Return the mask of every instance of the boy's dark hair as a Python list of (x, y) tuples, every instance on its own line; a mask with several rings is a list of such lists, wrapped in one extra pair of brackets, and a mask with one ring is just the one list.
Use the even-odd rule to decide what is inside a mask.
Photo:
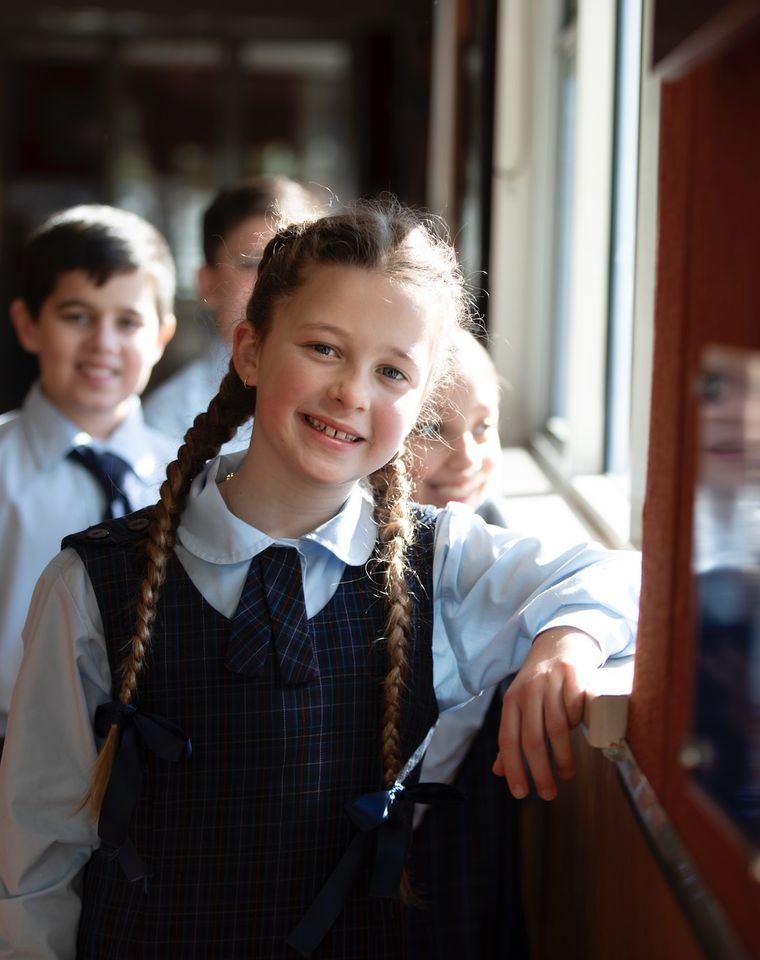
[(312, 218), (317, 215), (318, 204), (315, 196), (301, 183), (281, 175), (263, 175), (242, 180), (219, 191), (203, 214), (203, 245), (205, 262), (211, 267), (215, 264), (219, 250), (228, 234), (242, 222), (253, 217), (272, 217), (272, 228), (277, 230), (282, 220), (286, 223)]
[(22, 250), (19, 296), (23, 299), (32, 316), (38, 316), (44, 302), (52, 294), (61, 273), (83, 269), (99, 288), (115, 275), (144, 269), (155, 281), (157, 310), (160, 321), (173, 313), (176, 277), (174, 261), (169, 246), (160, 232), (140, 216), (115, 207), (94, 204), (75, 206), (51, 215), (32, 235)]

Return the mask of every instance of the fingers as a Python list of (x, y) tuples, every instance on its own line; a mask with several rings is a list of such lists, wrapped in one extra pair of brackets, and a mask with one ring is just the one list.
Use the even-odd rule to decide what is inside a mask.
[(549, 741), (559, 777), (563, 779), (570, 779), (575, 775), (575, 769), (570, 738), (570, 732), (573, 725), (566, 707), (566, 698), (564, 686), (554, 685), (548, 692), (544, 702), (544, 718), (547, 736)]
[(560, 673), (548, 678), (539, 697), (532, 688), (527, 696), (521, 688), (508, 692), (504, 699), (499, 735), (499, 753), (492, 767), (495, 774), (506, 778), (511, 793), (518, 799), (525, 797), (529, 790), (529, 773), (539, 795), (546, 800), (555, 799), (557, 792), (552, 763), (552, 756), (559, 778), (570, 779), (575, 775), (575, 769), (570, 736), (571, 730), (581, 720), (583, 707), (583, 693), (573, 684), (566, 684)]
[(544, 706), (546, 698), (533, 698), (527, 706), (523, 714), (522, 744), (525, 759), (532, 775), (536, 790), (543, 800), (553, 800), (556, 796), (556, 787), (553, 776), (547, 744), (548, 733), (545, 721)]
[(508, 693), (504, 698), (499, 733), (499, 752), (493, 767), (494, 774), (505, 776), (511, 793), (519, 800), (528, 795), (528, 779), (522, 759), (522, 746), (521, 735), (522, 725), (520, 708), (515, 698), (511, 698)]
[(553, 799), (557, 792), (552, 761), (553, 757), (558, 777), (564, 779), (573, 777), (575, 770), (570, 733), (582, 720), (586, 685), (591, 672), (598, 666), (600, 654), (598, 644), (589, 635), (569, 628), (558, 627), (543, 631), (536, 637), (529, 653), (504, 698), (499, 734), (499, 753), (493, 765), (493, 772), (505, 778), (514, 797), (521, 798), (527, 795), (530, 775), (540, 796), (545, 799)]

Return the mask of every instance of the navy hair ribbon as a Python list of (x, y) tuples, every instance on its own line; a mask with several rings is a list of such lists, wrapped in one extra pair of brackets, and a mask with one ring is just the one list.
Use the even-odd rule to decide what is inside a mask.
[(375, 849), (369, 892), (374, 896), (394, 897), (398, 895), (404, 865), (411, 837), (411, 824), (400, 815), (398, 803), (449, 804), (462, 801), (465, 797), (458, 788), (446, 783), (425, 782), (405, 787), (398, 783), (385, 790), (366, 794), (346, 805), (346, 812), (358, 831), (329, 878), (286, 942), (306, 958), (315, 950), (337, 918), (354, 887), (356, 876), (365, 858)]
[(95, 715), (95, 733), (106, 738), (112, 725), (118, 726), (117, 750), (101, 808), (98, 824), (98, 834), (105, 847), (103, 852), (115, 856), (129, 881), (147, 880), (148, 870), (132, 844), (128, 832), (133, 813), (141, 794), (146, 750), (150, 751), (163, 760), (175, 762), (190, 755), (192, 751), (190, 740), (177, 725), (161, 717), (140, 711), (132, 705), (113, 701), (98, 706)]

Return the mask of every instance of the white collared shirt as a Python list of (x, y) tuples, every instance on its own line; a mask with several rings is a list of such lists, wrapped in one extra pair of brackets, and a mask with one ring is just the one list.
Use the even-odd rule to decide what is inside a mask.
[(138, 397), (131, 398), (128, 415), (106, 442), (95, 441), (65, 417), (46, 399), (38, 383), (29, 391), (21, 410), (5, 416), (0, 424), (0, 541), (4, 545), (0, 558), (0, 737), (4, 735), (12, 688), (22, 655), (21, 631), (35, 583), (50, 559), (58, 553), (62, 538), (101, 520), (106, 503), (102, 489), (89, 473), (65, 457), (73, 446), (90, 442), (94, 449), (111, 451), (129, 463), (135, 473), (129, 491), (136, 508), (156, 502), (167, 462), (174, 457), (173, 445), (144, 423)]
[[(98, 843), (96, 825), (79, 804), (88, 786), (97, 748), (91, 724), (97, 705), (111, 699), (111, 679), (97, 604), (81, 559), (69, 548), (52, 561), (38, 583), (24, 631), (25, 654), (13, 701), (0, 777), (0, 958), (23, 955), (46, 960), (74, 958), (80, 905), (81, 871)], [(434, 683), (439, 709), (448, 710), (518, 669), (536, 633), (556, 624), (576, 627), (596, 637), (605, 656), (632, 653), (638, 602), (640, 557), (634, 552), (608, 552), (595, 545), (581, 545), (556, 554), (543, 550), (538, 540), (485, 524), (466, 507), (451, 505), (437, 517), (433, 571), (434, 609), (433, 641)], [(177, 556), (207, 601), (226, 617), (236, 610), (250, 559), (274, 541), (229, 513), (216, 485), (243, 457), (243, 453), (214, 460), (193, 483), (178, 532)], [(371, 505), (358, 486), (335, 518), (296, 541), (278, 541), (296, 546), (301, 556), (307, 610), (311, 616), (331, 598), (345, 565), (367, 561), (376, 540)]]
[[(146, 422), (173, 440), (176, 448), (181, 443), (186, 432), (198, 414), (206, 411), (211, 400), (216, 394), (230, 364), (230, 345), (215, 336), (206, 349), (204, 354), (183, 367), (144, 397), (143, 406)], [(239, 428), (234, 438), (222, 448), (224, 453), (247, 448), (251, 434), (251, 420)]]

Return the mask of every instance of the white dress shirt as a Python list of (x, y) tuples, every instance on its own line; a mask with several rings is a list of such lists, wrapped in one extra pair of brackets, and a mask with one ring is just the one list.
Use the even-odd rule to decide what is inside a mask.
[[(143, 398), (143, 406), (146, 422), (173, 440), (176, 449), (181, 443), (186, 432), (198, 414), (206, 411), (211, 400), (217, 393), (221, 382), (228, 370), (230, 359), (230, 346), (217, 337), (209, 346), (205, 354), (182, 368)], [(251, 421), (240, 427), (234, 438), (222, 447), (224, 454), (248, 447), (251, 434)]]
[(38, 383), (27, 394), (21, 410), (4, 416), (0, 425), (0, 596), (0, 737), (4, 735), (11, 693), (22, 656), (21, 631), (35, 583), (50, 559), (59, 552), (62, 538), (101, 520), (106, 504), (102, 488), (87, 471), (67, 458), (67, 453), (77, 444), (90, 443), (95, 450), (109, 450), (124, 459), (134, 470), (128, 491), (136, 509), (156, 501), (167, 463), (176, 454), (172, 444), (144, 423), (139, 398), (132, 398), (128, 416), (105, 442), (94, 440), (66, 418), (46, 399)]
[[(91, 724), (96, 706), (112, 698), (111, 679), (99, 612), (89, 579), (77, 554), (69, 548), (52, 560), (37, 585), (24, 632), (25, 654), (13, 701), (0, 775), (0, 957), (74, 958), (82, 869), (98, 842), (95, 822), (79, 806), (87, 788), (97, 748)], [(542, 550), (540, 542), (484, 523), (466, 508), (449, 505), (437, 520), (433, 569), (434, 602), (433, 651), (435, 691), (440, 710), (451, 709), (519, 668), (534, 636), (546, 627), (564, 625), (581, 629), (596, 638), (605, 657), (632, 653), (638, 602), (640, 556), (632, 552), (611, 553), (595, 545), (580, 545), (555, 556)], [(177, 556), (205, 599), (225, 617), (234, 615), (251, 558), (271, 544), (272, 539), (229, 513), (216, 485), (244, 456), (237, 453), (212, 461), (193, 484), (178, 532)], [(312, 617), (333, 596), (345, 564), (364, 563), (371, 556), (376, 534), (370, 502), (358, 485), (338, 515), (302, 539), (277, 541), (298, 548), (301, 557), (307, 613)]]

